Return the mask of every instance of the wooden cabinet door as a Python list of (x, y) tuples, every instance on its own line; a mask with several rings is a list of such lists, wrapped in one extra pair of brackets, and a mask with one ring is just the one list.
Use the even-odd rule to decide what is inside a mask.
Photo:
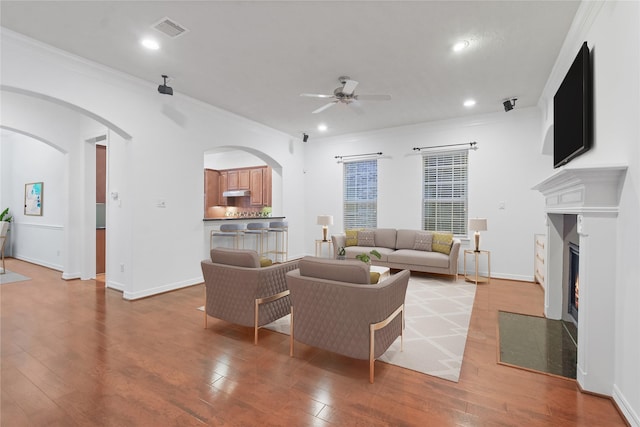
[(205, 191), (204, 200), (205, 217), (207, 217), (207, 209), (212, 206), (218, 206), (220, 198), (220, 183), (219, 185), (220, 172), (216, 170), (209, 169), (205, 169)]
[(263, 185), (262, 206), (272, 207), (272, 171), (271, 167), (267, 166), (263, 169)]
[(250, 178), (251, 184), (250, 189), (251, 191), (250, 202), (252, 206), (263, 206), (263, 168), (250, 169)]
[(230, 170), (228, 171), (227, 172), (227, 189), (230, 190), (235, 190), (239, 189), (238, 178), (238, 171), (236, 170)]
[(243, 170), (238, 170), (238, 187), (236, 187), (240, 190), (249, 190), (251, 187), (251, 169), (241, 169)]
[(223, 196), (223, 193), (229, 189), (228, 184), (228, 172), (224, 171), (220, 173), (219, 182), (219, 205), (222, 206), (227, 206), (227, 198)]

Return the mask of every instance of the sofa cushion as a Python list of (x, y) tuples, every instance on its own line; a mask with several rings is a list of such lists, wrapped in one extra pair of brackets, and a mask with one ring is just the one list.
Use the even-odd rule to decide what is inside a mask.
[(394, 249), (396, 248), (396, 233), (397, 235), (396, 229), (380, 228), (375, 230), (375, 245), (378, 247)]
[(211, 260), (214, 263), (229, 265), (241, 267), (256, 268), (260, 268), (260, 260), (257, 251), (223, 248), (215, 248), (210, 251)]
[(389, 255), (387, 260), (391, 263), (414, 265), (427, 265), (431, 267), (444, 268), (449, 268), (449, 256), (438, 252), (431, 252), (409, 249), (400, 249)]
[(370, 272), (370, 284), (376, 284), (379, 282), (380, 278), (380, 273), (378, 272)]
[(433, 235), (432, 250), (435, 252), (439, 252), (449, 256), (451, 249), (453, 242), (453, 234), (445, 232), (434, 232)]
[(415, 240), (413, 249), (417, 250), (428, 251), (432, 251), (433, 234), (429, 232), (418, 231), (415, 236)]
[(300, 260), (298, 265), (301, 276), (358, 284), (369, 284), (371, 279), (368, 265), (359, 261), (347, 261), (308, 256)]
[(260, 258), (259, 263), (260, 261), (260, 267), (265, 267), (270, 266), (274, 263), (273, 262), (270, 258)]
[(397, 232), (397, 237), (395, 247), (397, 249), (413, 249), (415, 244), (416, 234), (419, 230), (415, 230), (399, 229)]
[(354, 246), (358, 245), (358, 231), (360, 230), (354, 229), (349, 229), (345, 230), (345, 232), (346, 237), (345, 246)]
[(375, 245), (374, 234), (374, 230), (360, 230), (357, 234), (357, 244), (358, 246), (369, 247), (374, 247)]

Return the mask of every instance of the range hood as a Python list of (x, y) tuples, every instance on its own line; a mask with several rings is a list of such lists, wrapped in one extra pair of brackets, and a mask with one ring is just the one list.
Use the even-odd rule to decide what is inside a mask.
[(229, 190), (223, 192), (223, 197), (237, 197), (250, 196), (251, 194), (250, 190)]

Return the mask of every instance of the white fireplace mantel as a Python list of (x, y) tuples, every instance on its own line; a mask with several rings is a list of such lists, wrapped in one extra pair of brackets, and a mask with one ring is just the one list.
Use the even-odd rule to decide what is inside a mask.
[(598, 166), (600, 167), (565, 168), (557, 172), (534, 187), (544, 195), (547, 218), (547, 238), (545, 272), (546, 283), (545, 294), (545, 315), (552, 319), (561, 319), (568, 303), (564, 285), (565, 277), (565, 253), (566, 247), (563, 215), (577, 215), (576, 220), (580, 254), (579, 268), (580, 286), (578, 328), (577, 381), (584, 390), (611, 396), (613, 392), (614, 369), (613, 338), (615, 327), (615, 303), (617, 247), (616, 239), (619, 202), (628, 166)]
[(610, 166), (575, 168), (566, 168), (559, 171), (532, 188), (541, 192), (545, 198), (545, 209), (547, 213), (568, 213), (577, 214), (584, 213), (617, 214), (622, 185), (627, 171), (627, 166)]

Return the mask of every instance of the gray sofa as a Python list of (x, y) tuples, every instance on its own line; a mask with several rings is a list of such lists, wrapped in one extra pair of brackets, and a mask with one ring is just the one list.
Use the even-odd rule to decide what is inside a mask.
[(257, 344), (259, 328), (289, 314), (290, 310), (289, 292), (286, 282), (286, 273), (299, 267), (297, 261), (293, 261), (262, 267), (257, 252), (250, 250), (241, 250), (221, 248), (213, 248), (211, 252), (211, 260), (202, 260), (201, 266), (205, 282), (205, 317), (204, 326), (207, 327), (207, 315), (233, 323), (254, 328), (254, 344)]
[(376, 284), (369, 284), (370, 278), (368, 265), (360, 261), (340, 261), (324, 258), (306, 257), (299, 261), (299, 269), (288, 272), (286, 276), (287, 284), (290, 291), (291, 311), (290, 356), (294, 354), (294, 341), (300, 342), (353, 358), (369, 360), (370, 372), (370, 383), (374, 382), (374, 361), (383, 354), (399, 335), (403, 338), (404, 320), (404, 303), (410, 272), (406, 270), (390, 276)]
[[(375, 248), (381, 255), (381, 259), (372, 256), (370, 262), (374, 265), (385, 266), (391, 268), (451, 275), (458, 279), (458, 259), (461, 241), (453, 237), (449, 254), (428, 250), (430, 246), (426, 241), (424, 245), (420, 245), (420, 239), (431, 233), (420, 230), (394, 229), (379, 228), (370, 230), (359, 230), (358, 235), (358, 243), (354, 246), (347, 246), (347, 234), (332, 235), (332, 240), (336, 257), (340, 248), (344, 246), (346, 259), (355, 259), (356, 255), (369, 252)], [(360, 234), (367, 234), (368, 239), (360, 239)]]

